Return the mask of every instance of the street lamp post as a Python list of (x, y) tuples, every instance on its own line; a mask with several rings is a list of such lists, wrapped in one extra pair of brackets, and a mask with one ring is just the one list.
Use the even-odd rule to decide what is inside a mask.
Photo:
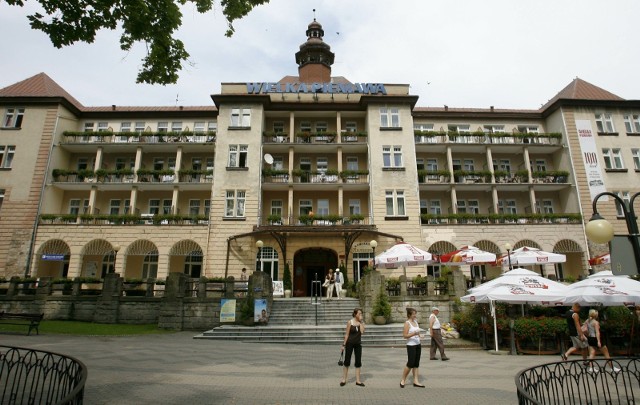
[(509, 243), (505, 243), (505, 245), (504, 246), (507, 252), (508, 257), (508, 261), (509, 271), (510, 271), (513, 269), (510, 255), (512, 249), (512, 245)]
[(623, 199), (616, 194), (609, 192), (602, 192), (595, 197), (592, 203), (593, 214), (586, 226), (585, 231), (588, 238), (595, 243), (608, 243), (614, 238), (614, 230), (612, 224), (602, 217), (597, 210), (597, 203), (600, 198), (605, 195), (613, 197), (618, 203), (622, 209), (625, 219), (632, 247), (635, 260), (636, 269), (640, 274), (640, 243), (638, 239), (640, 233), (638, 228), (637, 219), (633, 205), (635, 200), (640, 195), (640, 191), (631, 197), (628, 208)]
[(117, 255), (121, 247), (118, 245), (114, 245), (116, 246), (113, 246), (114, 255), (113, 270), (111, 273), (115, 273), (116, 271), (116, 267)]
[(375, 250), (378, 244), (376, 240), (371, 240), (370, 243), (371, 248), (372, 246), (373, 254), (373, 270), (377, 269), (376, 268), (375, 255)]
[(258, 240), (256, 243), (256, 247), (258, 248), (258, 252), (259, 264), (258, 271), (262, 271), (262, 259), (261, 250), (264, 244), (262, 240)]

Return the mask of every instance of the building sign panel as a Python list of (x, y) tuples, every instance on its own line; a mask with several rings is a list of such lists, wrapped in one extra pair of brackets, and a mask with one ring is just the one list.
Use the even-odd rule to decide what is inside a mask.
[[(598, 159), (597, 148), (591, 121), (587, 120), (576, 120), (576, 125), (586, 176), (590, 194), (591, 200), (595, 199), (598, 194), (607, 191), (604, 183), (601, 165)], [(599, 200), (608, 201), (608, 196), (603, 196)]]
[(60, 254), (42, 254), (41, 259), (47, 261), (63, 261), (65, 256), (66, 255)]
[(342, 94), (387, 94), (384, 84), (380, 83), (313, 83), (309, 84), (303, 83), (288, 83), (266, 82), (246, 82), (247, 94), (274, 93), (313, 93)]

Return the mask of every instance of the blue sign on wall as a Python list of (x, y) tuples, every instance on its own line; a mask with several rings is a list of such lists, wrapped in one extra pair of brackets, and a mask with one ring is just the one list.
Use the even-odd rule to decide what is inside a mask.
[(66, 255), (60, 254), (42, 254), (41, 258), (42, 260), (51, 261), (63, 261), (65, 256)]

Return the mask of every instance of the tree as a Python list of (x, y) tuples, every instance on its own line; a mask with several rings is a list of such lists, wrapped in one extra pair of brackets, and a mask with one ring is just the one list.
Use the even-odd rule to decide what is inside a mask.
[[(42, 7), (45, 14), (37, 12), (27, 17), (32, 28), (42, 31), (47, 34), (55, 47), (60, 48), (79, 42), (93, 43), (97, 32), (101, 29), (117, 29), (120, 25), (124, 32), (120, 38), (120, 48), (127, 52), (135, 42), (144, 42), (147, 46), (147, 53), (137, 77), (137, 83), (160, 84), (164, 85), (178, 82), (178, 74), (189, 56), (182, 41), (173, 37), (174, 32), (181, 26), (182, 18), (180, 6), (192, 1), (199, 13), (205, 13), (212, 9), (215, 0), (130, 0), (126, 1), (114, 0), (36, 0)], [(233, 22), (244, 17), (255, 7), (269, 2), (269, 0), (219, 0), (228, 24), (226, 36), (231, 37), (234, 32)], [(24, 6), (24, 0), (6, 0), (9, 5)]]

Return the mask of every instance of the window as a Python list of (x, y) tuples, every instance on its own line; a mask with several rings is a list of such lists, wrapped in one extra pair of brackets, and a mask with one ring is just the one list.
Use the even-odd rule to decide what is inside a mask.
[(168, 132), (168, 122), (158, 122), (157, 131), (158, 132)]
[(448, 131), (460, 133), (470, 133), (470, 125), (468, 124), (455, 124), (453, 125), (448, 125)]
[(317, 160), (316, 165), (316, 169), (319, 174), (324, 175), (326, 172), (328, 168), (328, 159), (325, 157), (318, 157)]
[(433, 131), (434, 125), (432, 124), (426, 124), (414, 123), (414, 131)]
[(358, 157), (352, 156), (350, 156), (346, 158), (346, 170), (353, 171), (357, 171), (358, 169)]
[(514, 200), (499, 200), (498, 203), (498, 210), (500, 214), (517, 214), (517, 210), (516, 201)]
[(228, 167), (234, 167), (243, 168), (247, 167), (247, 163), (248, 145), (229, 145), (229, 158)]
[(164, 199), (163, 202), (163, 207), (162, 211), (163, 215), (168, 215), (172, 214), (172, 200), (170, 199)]
[(283, 210), (283, 201), (281, 200), (271, 200), (271, 204), (270, 213), (272, 215), (277, 215), (282, 216)]
[(77, 170), (87, 170), (88, 168), (88, 159), (86, 158), (78, 158), (77, 163)]
[(272, 169), (275, 170), (284, 170), (284, 158), (281, 156), (273, 156), (273, 160)]
[(547, 170), (546, 165), (546, 160), (544, 159), (537, 159), (534, 161), (530, 161), (530, 164), (532, 171), (536, 171), (543, 172)]
[(106, 132), (108, 129), (108, 123), (106, 122), (98, 122), (97, 129), (98, 132)]
[(361, 209), (360, 200), (358, 199), (349, 199), (348, 203), (349, 205), (349, 215), (360, 214), (361, 214)]
[(194, 125), (194, 131), (195, 133), (199, 133), (204, 132), (205, 128), (205, 122), (195, 122)]
[(383, 167), (403, 167), (402, 156), (402, 150), (401, 146), (383, 146)]
[(225, 217), (245, 217), (245, 191), (235, 190), (228, 190), (226, 193), (226, 202)]
[(4, 189), (0, 189), (0, 211), (3, 203), (5, 192), (5, 190)]
[(213, 132), (217, 132), (217, 122), (215, 121), (209, 121), (207, 125), (208, 125), (207, 130)]
[(15, 146), (10, 145), (8, 146), (0, 145), (0, 168), (7, 169), (11, 168), (12, 163), (15, 153)]
[(475, 171), (474, 159), (464, 159), (463, 162), (464, 168), (463, 170), (472, 172)]
[(317, 122), (316, 125), (316, 132), (326, 132), (328, 127), (327, 122)]
[(302, 121), (300, 124), (300, 131), (303, 132), (311, 132), (311, 122), (307, 121)]
[[(630, 192), (628, 191), (613, 191), (614, 195), (615, 194), (623, 200), (626, 208), (628, 209), (630, 205)], [(621, 204), (619, 203), (617, 199), (615, 201), (616, 209), (616, 213), (617, 217), (624, 217), (624, 210)]]
[(172, 122), (171, 129), (172, 132), (182, 132), (182, 122)]
[(390, 127), (395, 128), (400, 128), (399, 109), (395, 107), (381, 107), (380, 110), (380, 125), (382, 128), (386, 128)]
[(157, 278), (158, 260), (158, 251), (156, 250), (144, 256), (142, 271), (142, 279), (152, 278)]
[(140, 133), (142, 133), (145, 129), (145, 122), (136, 122), (135, 125), (135, 132)]
[(299, 214), (300, 216), (304, 215), (308, 215), (313, 210), (312, 208), (312, 204), (311, 200), (300, 200), (299, 203)]
[(623, 169), (624, 167), (621, 153), (619, 148), (610, 149), (606, 148), (602, 150), (606, 169)]
[(208, 200), (204, 200), (204, 215), (207, 217), (209, 217), (210, 214), (211, 200), (207, 199)]
[(596, 114), (595, 116), (596, 120), (596, 124), (598, 133), (613, 133), (615, 132), (614, 128), (613, 121), (611, 114), (605, 114)]
[(510, 160), (508, 159), (494, 159), (493, 161), (493, 165), (494, 171), (505, 171), (510, 174), (511, 173), (511, 169)]
[(637, 172), (638, 171), (640, 170), (640, 149), (631, 149), (633, 162), (634, 164), (634, 168)]
[(160, 200), (158, 199), (152, 199), (150, 200), (149, 201), (149, 212), (147, 213), (154, 215), (158, 215), (160, 211)]
[(117, 199), (111, 199), (109, 205), (109, 215), (119, 215), (120, 213), (120, 208), (121, 200)]
[(69, 202), (69, 214), (74, 215), (79, 215), (80, 211), (80, 207), (81, 201), (80, 199), (71, 199)]
[(329, 200), (327, 199), (321, 199), (317, 200), (317, 215), (321, 216), (325, 216), (329, 215)]
[(231, 127), (250, 127), (251, 114), (251, 110), (248, 108), (232, 108), (231, 119)]
[(95, 124), (92, 122), (86, 122), (84, 126), (84, 132), (93, 132)]
[(156, 171), (164, 170), (164, 158), (154, 158), (153, 163), (153, 170)]
[(405, 206), (404, 191), (398, 190), (387, 190), (385, 194), (386, 196), (386, 216), (405, 216)]
[(199, 215), (200, 209), (200, 200), (194, 199), (190, 200), (189, 201), (189, 215), (191, 216), (195, 216)]
[(355, 122), (349, 121), (345, 123), (344, 132), (357, 132), (357, 123)]
[(20, 128), (23, 120), (25, 109), (23, 108), (15, 108), (7, 108), (3, 122), (3, 128)]
[(284, 133), (284, 122), (282, 121), (275, 121), (273, 124), (273, 132), (276, 133)]
[(521, 133), (537, 134), (539, 131), (538, 126), (532, 125), (518, 125), (517, 128), (518, 132)]
[(553, 201), (548, 199), (544, 199), (543, 201), (542, 199), (542, 213), (549, 214), (554, 214)]
[(121, 122), (120, 128), (120, 132), (131, 132), (131, 122)]
[(504, 133), (505, 131), (505, 126), (503, 125), (485, 125), (484, 128), (484, 132), (487, 133)]
[(467, 212), (473, 214), (479, 214), (479, 201), (477, 200), (469, 200), (467, 201), (468, 203)]
[(625, 129), (627, 133), (640, 133), (640, 115), (635, 114), (631, 115), (632, 114), (625, 114), (624, 117)]
[(135, 165), (135, 160), (131, 158), (128, 159), (123, 157), (119, 157), (115, 159), (115, 169), (118, 170), (133, 169)]

